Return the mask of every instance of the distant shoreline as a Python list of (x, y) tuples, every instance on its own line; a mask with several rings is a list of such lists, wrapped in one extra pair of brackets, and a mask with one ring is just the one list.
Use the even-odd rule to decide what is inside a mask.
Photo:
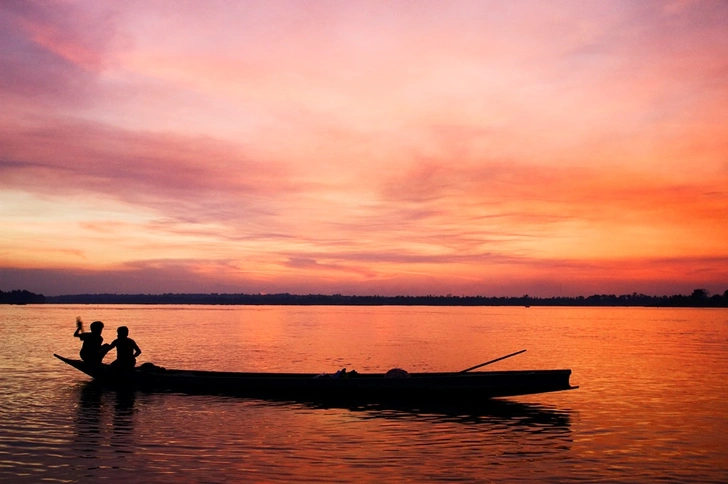
[(621, 306), (666, 307), (710, 307), (719, 308), (728, 307), (728, 290), (722, 295), (710, 295), (704, 289), (697, 289), (691, 295), (653, 296), (633, 293), (625, 295), (594, 295), (590, 296), (541, 298), (525, 296), (518, 297), (458, 296), (383, 296), (329, 295), (261, 294), (89, 294), (50, 296), (37, 295), (23, 290), (5, 292), (0, 291), (0, 303), (7, 304), (135, 304), (158, 305), (168, 304), (185, 305), (269, 305), (312, 306), (316, 305), (335, 306), (464, 306), (468, 307), (485, 306), (521, 306), (525, 307), (564, 306), (585, 307), (596, 306), (617, 307)]

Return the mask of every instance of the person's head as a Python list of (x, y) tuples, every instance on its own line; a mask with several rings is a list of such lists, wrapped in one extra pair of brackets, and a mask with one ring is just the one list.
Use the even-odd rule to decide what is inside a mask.
[(94, 321), (90, 326), (91, 332), (96, 334), (100, 334), (101, 333), (104, 326), (103, 322), (99, 321)]
[(127, 327), (126, 326), (122, 326), (117, 329), (117, 333), (118, 337), (123, 338), (128, 337), (129, 331)]

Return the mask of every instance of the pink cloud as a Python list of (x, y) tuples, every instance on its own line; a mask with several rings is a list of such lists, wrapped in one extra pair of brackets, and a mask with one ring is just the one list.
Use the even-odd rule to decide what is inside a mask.
[(45, 110), (52, 107), (87, 104), (90, 97), (98, 94), (96, 82), (97, 77), (115, 40), (115, 32), (112, 16), (108, 14), (97, 15), (76, 4), (65, 2), (4, 2), (0, 8), (0, 42), (4, 46), (0, 51), (0, 94), (5, 100), (6, 105), (34, 104), (40, 100)]
[(242, 205), (246, 198), (297, 190), (282, 177), (284, 166), (259, 160), (250, 160), (240, 148), (204, 137), (195, 139), (160, 133), (136, 133), (91, 123), (66, 123), (59, 121), (46, 125), (18, 127), (7, 126), (0, 134), (0, 144), (3, 148), (3, 159), (0, 164), (3, 174), (1, 185), (35, 191), (49, 191), (56, 194), (98, 193), (135, 203), (155, 205), (170, 200), (174, 203), (216, 204), (228, 197)]

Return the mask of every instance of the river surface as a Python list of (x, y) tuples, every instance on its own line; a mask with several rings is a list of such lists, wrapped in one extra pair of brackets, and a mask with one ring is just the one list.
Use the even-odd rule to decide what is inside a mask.
[[(16, 483), (59, 482), (195, 483), (372, 482), (625, 482), (726, 483), (728, 474), (728, 309), (604, 308), (175, 306), (28, 305), (0, 307), (0, 481)], [(482, 369), (491, 370), (571, 368), (575, 390), (507, 399), (479, 409), (414, 409), (359, 406), (350, 408), (209, 395), (127, 392), (97, 389), (86, 376), (52, 357), (53, 352), (77, 358), (81, 342), (72, 336), (77, 315), (87, 323), (103, 320), (105, 342), (113, 341), (116, 327), (126, 325), (143, 352), (137, 363), (150, 362), (166, 367), (210, 370), (332, 373), (341, 368), (362, 372), (385, 371), (397, 367), (411, 371), (457, 371), (525, 348), (526, 352)]]

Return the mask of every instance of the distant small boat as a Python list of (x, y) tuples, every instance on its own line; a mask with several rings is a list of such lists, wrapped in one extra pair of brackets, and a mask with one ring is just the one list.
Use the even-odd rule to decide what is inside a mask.
[(240, 395), (292, 399), (353, 399), (370, 402), (385, 401), (428, 402), (437, 401), (479, 403), (493, 398), (535, 394), (575, 389), (569, 382), (571, 369), (480, 372), (408, 373), (403, 370), (375, 374), (354, 372), (329, 375), (321, 375), (310, 373), (259, 373), (182, 370), (167, 369), (147, 363), (127, 373), (120, 374), (108, 365), (89, 365), (80, 360), (67, 358), (54, 354), (59, 359), (105, 385), (129, 387), (147, 391), (173, 391), (185, 393), (226, 393)]

